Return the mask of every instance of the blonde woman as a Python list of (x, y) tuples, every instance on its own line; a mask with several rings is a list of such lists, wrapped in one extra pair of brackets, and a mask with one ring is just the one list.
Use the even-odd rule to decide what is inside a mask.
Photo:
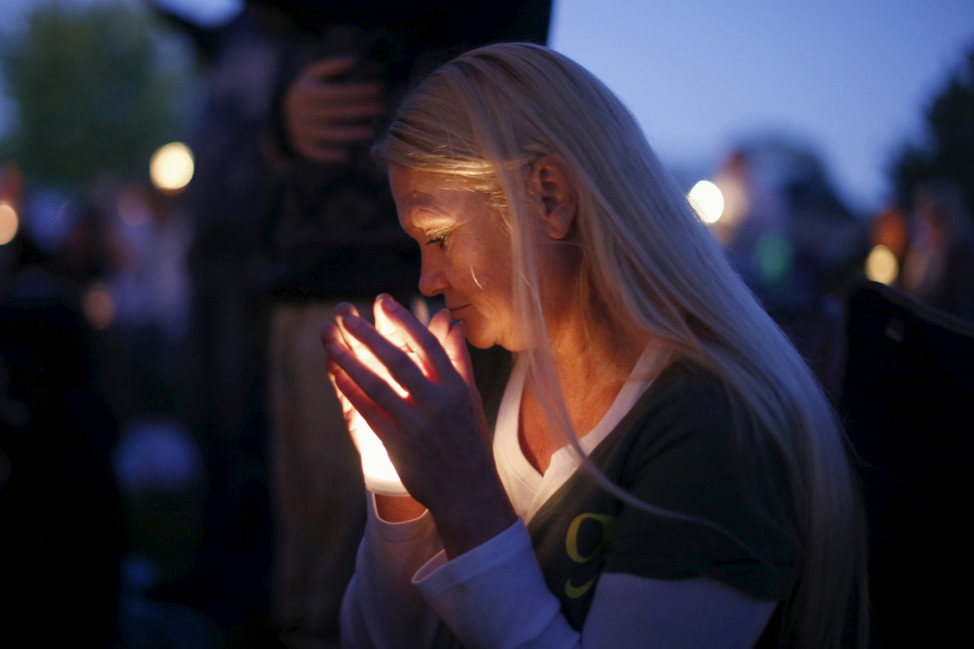
[[(633, 118), (614, 95), (581, 66), (542, 46), (499, 44), (472, 51), (439, 68), (406, 99), (375, 152), (387, 166), (401, 224), (422, 248), (421, 292), (444, 299), (447, 307), (425, 327), (391, 297), (379, 296), (374, 309), (383, 334), (348, 307), (322, 331), (331, 373), (339, 393), (381, 438), (409, 496), (374, 495), (354, 577), (343, 605), (343, 647), (357, 647), (838, 647), (863, 567), (864, 537), (855, 480), (836, 419), (807, 367), (725, 261), (716, 243), (666, 176)], [(492, 431), (488, 431), (463, 339), (480, 348), (502, 345), (517, 357)], [(365, 356), (381, 360), (381, 372)]]

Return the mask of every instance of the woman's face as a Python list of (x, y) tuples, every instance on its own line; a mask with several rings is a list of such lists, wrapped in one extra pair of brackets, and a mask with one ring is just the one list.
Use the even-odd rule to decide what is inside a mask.
[(445, 175), (417, 172), (392, 164), (390, 168), (390, 182), (402, 228), (420, 244), (422, 267), (419, 290), (428, 297), (442, 295), (453, 319), (463, 321), (469, 342), (477, 347), (486, 348), (498, 344), (515, 352), (523, 347), (518, 336), (512, 296), (511, 239), (500, 214), (490, 206), (488, 195), (461, 187), (457, 180)]

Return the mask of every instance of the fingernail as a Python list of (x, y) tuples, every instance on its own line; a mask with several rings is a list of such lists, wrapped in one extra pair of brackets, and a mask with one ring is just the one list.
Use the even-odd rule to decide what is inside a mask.
[(383, 293), (377, 297), (377, 301), (382, 308), (387, 311), (392, 311), (399, 305), (392, 296), (386, 293)]
[(358, 328), (362, 326), (364, 321), (353, 313), (342, 314), (340, 322), (343, 326), (353, 328)]

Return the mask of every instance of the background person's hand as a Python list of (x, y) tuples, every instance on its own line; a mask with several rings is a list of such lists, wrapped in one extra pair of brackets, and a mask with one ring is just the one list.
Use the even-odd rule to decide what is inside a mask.
[(368, 142), (375, 136), (371, 121), (383, 111), (383, 85), (373, 81), (347, 81), (339, 78), (357, 64), (356, 59), (348, 57), (326, 59), (310, 64), (288, 88), (284, 97), (283, 110), (286, 137), (292, 150), (309, 160), (320, 163), (342, 163), (350, 158), (349, 146)]

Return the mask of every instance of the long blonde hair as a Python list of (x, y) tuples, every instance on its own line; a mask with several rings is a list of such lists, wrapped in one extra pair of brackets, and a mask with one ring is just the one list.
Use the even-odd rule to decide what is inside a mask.
[[(865, 601), (865, 533), (857, 482), (838, 420), (807, 365), (728, 264), (722, 250), (662, 168), (634, 118), (615, 95), (582, 66), (541, 45), (505, 43), (473, 50), (440, 67), (409, 95), (375, 149), (377, 159), (413, 170), (465, 178), (471, 188), (496, 194), (512, 233), (516, 305), (530, 343), (526, 363), (542, 384), (558, 426), (570, 435), (571, 428), (550, 354), (529, 224), (526, 171), (539, 156), (553, 154), (565, 161), (577, 191), (576, 241), (581, 251), (580, 293), (591, 333), (604, 330), (636, 340), (654, 340), (678, 357), (686, 358), (720, 377), (759, 425), (745, 428), (755, 438), (737, 440), (741, 448), (758, 456), (770, 446), (782, 457), (789, 480), (803, 559), (800, 579), (784, 611), (795, 646), (814, 649), (840, 646), (847, 607), (856, 586), (860, 603)], [(863, 620), (858, 635), (865, 637)]]

